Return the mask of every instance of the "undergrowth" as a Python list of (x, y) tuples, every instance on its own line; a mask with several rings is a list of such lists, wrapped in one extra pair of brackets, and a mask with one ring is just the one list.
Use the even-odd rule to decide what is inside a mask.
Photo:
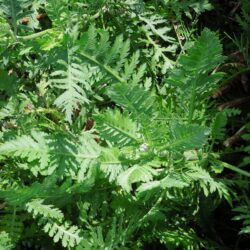
[[(227, 76), (220, 68), (227, 59), (223, 52), (220, 34), (207, 28), (198, 29), (197, 23), (201, 14), (212, 9), (213, 5), (207, 1), (187, 0), (183, 1), (101, 0), (96, 1), (86, 0), (35, 0), (0, 0), (0, 7), (1, 98), (0, 121), (0, 249), (55, 249), (63, 247), (69, 249), (141, 249), (150, 244), (159, 243), (167, 249), (222, 249), (223, 243), (217, 234), (210, 218), (218, 206), (224, 201), (234, 208), (235, 200), (235, 186), (244, 188), (233, 211), (240, 213), (233, 219), (244, 219), (244, 225), (240, 233), (249, 233), (249, 200), (247, 195), (249, 172), (222, 160), (220, 146), (226, 136), (228, 120), (240, 114), (240, 109), (228, 108), (219, 111), (211, 100), (212, 95), (225, 80)], [(247, 29), (245, 22), (249, 22), (249, 14), (244, 7), (237, 20), (243, 29)], [(223, 173), (232, 170), (237, 180), (228, 180)], [(245, 157), (243, 164), (249, 164), (249, 157)], [(243, 149), (249, 153), (249, 145)], [(244, 138), (249, 141), (249, 133)]]

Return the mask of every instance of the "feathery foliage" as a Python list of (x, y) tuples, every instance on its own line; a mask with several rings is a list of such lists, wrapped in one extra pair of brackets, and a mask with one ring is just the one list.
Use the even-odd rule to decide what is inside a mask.
[[(228, 120), (233, 111), (225, 110), (221, 112), (215, 110), (209, 99), (224, 74), (218, 71), (218, 66), (226, 60), (222, 53), (222, 46), (218, 34), (206, 28), (196, 37), (200, 30), (196, 26), (184, 37), (180, 36), (180, 23), (187, 18), (194, 21), (194, 17), (212, 8), (208, 0), (200, 1), (190, 0), (186, 1), (100, 0), (96, 1), (42, 0), (31, 1), (25, 0), (0, 1), (1, 10), (0, 17), (0, 51), (1, 55), (0, 84), (1, 99), (0, 106), (0, 249), (62, 249), (142, 249), (157, 241), (168, 249), (198, 249), (221, 246), (219, 241), (214, 237), (212, 225), (207, 222), (203, 215), (210, 215), (218, 204), (224, 201), (231, 203), (230, 185), (222, 178), (223, 164), (216, 151), (224, 137)], [(243, 218), (246, 212), (241, 210)]]

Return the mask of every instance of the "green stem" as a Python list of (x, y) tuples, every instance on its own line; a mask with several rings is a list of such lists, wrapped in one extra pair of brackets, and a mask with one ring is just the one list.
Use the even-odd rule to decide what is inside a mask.
[(53, 29), (47, 29), (45, 30), (40, 32), (25, 36), (18, 36), (17, 38), (22, 41), (22, 40), (25, 41), (35, 39), (45, 35), (51, 32)]
[(157, 199), (155, 203), (150, 209), (138, 222), (139, 227), (141, 226), (143, 222), (147, 219), (148, 216), (150, 216), (151, 212), (161, 203), (166, 192), (165, 189), (160, 195), (158, 199)]
[(193, 115), (195, 107), (195, 99), (196, 91), (195, 93), (196, 82), (193, 82), (192, 85), (192, 92), (190, 100), (190, 105), (189, 109), (188, 122), (191, 123), (193, 118)]
[(223, 162), (223, 167), (227, 168), (231, 170), (247, 177), (250, 177), (250, 173), (246, 171), (234, 166), (227, 163)]
[(16, 40), (17, 36), (17, 22), (15, 10), (15, 5), (13, 0), (11, 0), (11, 11), (12, 23), (14, 31), (14, 37)]
[(10, 233), (11, 237), (14, 237), (14, 226), (16, 218), (16, 205), (13, 210), (12, 218), (11, 223), (11, 232)]

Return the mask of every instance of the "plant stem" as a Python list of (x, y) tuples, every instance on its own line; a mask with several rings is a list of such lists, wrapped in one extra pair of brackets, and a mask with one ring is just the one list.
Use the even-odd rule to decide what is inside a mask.
[(47, 34), (51, 32), (52, 31), (53, 31), (52, 27), (51, 29), (47, 29), (40, 32), (25, 36), (17, 36), (18, 39), (22, 41), (22, 40), (25, 41), (35, 39)]
[(16, 17), (15, 8), (14, 0), (11, 0), (11, 13), (12, 23), (14, 31), (14, 37), (16, 41), (17, 35), (17, 21)]
[(11, 237), (14, 237), (14, 226), (16, 218), (16, 205), (13, 210), (12, 218), (11, 223), (11, 232), (10, 233)]
[(193, 115), (195, 107), (195, 97), (196, 91), (195, 93), (196, 82), (193, 82), (192, 85), (192, 91), (190, 100), (189, 113), (188, 118), (188, 122), (191, 123), (193, 118)]
[(240, 174), (250, 178), (250, 173), (246, 171), (234, 166), (227, 163), (223, 162), (223, 165), (224, 167), (229, 169)]

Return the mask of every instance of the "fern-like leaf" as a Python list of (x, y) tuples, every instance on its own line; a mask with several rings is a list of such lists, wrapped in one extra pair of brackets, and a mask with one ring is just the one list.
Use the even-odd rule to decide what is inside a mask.
[(157, 173), (155, 170), (148, 166), (143, 165), (143, 166), (136, 165), (128, 169), (124, 172), (119, 175), (118, 178), (118, 182), (122, 187), (122, 188), (128, 192), (131, 190), (131, 184), (139, 182), (148, 182), (152, 180), (154, 175), (158, 174)]
[(224, 61), (225, 57), (221, 56), (222, 52), (222, 46), (220, 43), (218, 36), (213, 32), (207, 29), (204, 29), (201, 34), (201, 35), (191, 48), (187, 50), (187, 54), (181, 56), (179, 62), (185, 69), (185, 71), (189, 72), (192, 74), (198, 74), (202, 72), (206, 72), (210, 71), (216, 67), (216, 66)]
[(198, 149), (202, 147), (205, 143), (208, 135), (208, 129), (194, 124), (187, 125), (185, 124), (176, 124), (178, 123), (174, 124), (169, 128), (171, 129), (170, 133), (171, 137), (171, 142), (169, 145), (170, 150), (177, 151), (184, 151), (194, 149)]
[(215, 117), (214, 120), (213, 125), (212, 123), (211, 135), (213, 139), (223, 139), (225, 134), (225, 127), (227, 123), (227, 116), (225, 112), (218, 112)]
[[(72, 139), (61, 134), (50, 135), (40, 132), (33, 131), (30, 136), (24, 135), (10, 141), (8, 141), (0, 145), (0, 153), (2, 156), (15, 157), (19, 157), (27, 161), (27, 168), (29, 168), (36, 177), (38, 173), (46, 176), (52, 174), (57, 168), (64, 175), (69, 175), (73, 178), (77, 178), (77, 173), (81, 171), (79, 178), (79, 181), (83, 179), (83, 173), (85, 173), (89, 167), (96, 164), (96, 159), (99, 157), (100, 151), (99, 147), (95, 141), (93, 136), (87, 133), (83, 134), (79, 139), (79, 143), (76, 144)], [(25, 166), (21, 165), (19, 166), (22, 168)]]
[(47, 205), (43, 204), (44, 200), (40, 199), (34, 199), (26, 204), (27, 211), (30, 213), (32, 213), (34, 218), (41, 216), (45, 217), (47, 219), (55, 219), (60, 222), (63, 220), (64, 216), (62, 212), (59, 209), (55, 208), (54, 209), (52, 205)]
[(177, 248), (184, 249), (194, 250), (198, 250), (202, 247), (200, 243), (201, 241), (197, 236), (195, 232), (192, 228), (183, 228), (179, 227), (175, 229), (170, 229), (163, 232), (158, 233), (158, 238), (159, 236), (160, 240), (164, 245), (173, 249)]
[(72, 118), (74, 110), (85, 104), (88, 104), (89, 102), (88, 98), (84, 90), (84, 88), (88, 90), (91, 89), (86, 79), (85, 71), (78, 58), (74, 54), (76, 50), (75, 48), (69, 48), (67, 55), (68, 56), (66, 61), (60, 60), (57, 62), (64, 67), (64, 70), (57, 70), (52, 73), (51, 76), (56, 78), (51, 79), (52, 84), (57, 88), (65, 90), (55, 101), (55, 105), (62, 109), (65, 113), (66, 117), (66, 120), (72, 123)]
[(166, 25), (167, 21), (167, 20), (158, 15), (152, 15), (154, 16), (146, 17), (142, 17), (141, 15), (140, 20), (141, 20), (146, 24), (145, 27), (151, 34), (149, 35), (154, 35), (159, 38), (166, 42), (173, 43), (175, 42), (175, 38), (172, 37), (167, 34), (173, 29), (171, 27)]
[(114, 147), (110, 148), (104, 148), (102, 149), (102, 153), (100, 158), (101, 162), (101, 170), (104, 172), (105, 176), (109, 177), (109, 181), (111, 182), (115, 181), (119, 174), (123, 171), (123, 167), (121, 162), (119, 159), (119, 149)]
[(13, 30), (15, 35), (16, 36), (21, 28), (25, 28), (23, 24), (22, 26), (21, 19), (28, 16), (30, 19), (30, 23), (29, 21), (28, 27), (32, 29), (38, 28), (39, 24), (39, 22), (33, 17), (37, 14), (37, 10), (41, 7), (42, 3), (42, 1), (38, 1), (20, 0), (8, 0), (10, 1), (1, 0), (0, 3), (1, 10), (5, 16), (9, 19)]
[(250, 207), (246, 205), (242, 205), (233, 209), (233, 211), (238, 213), (239, 214), (235, 216), (234, 215), (233, 220), (242, 220), (243, 222), (243, 226), (240, 232), (240, 234), (250, 234), (250, 211), (249, 209)]
[(167, 84), (176, 87), (177, 92), (176, 97), (177, 100), (184, 112), (188, 114), (188, 118), (190, 123), (194, 117), (195, 110), (199, 108), (210, 95), (212, 91), (216, 88), (216, 85), (221, 78), (222, 78), (223, 74), (219, 72), (212, 74), (211, 75), (211, 71), (218, 65), (223, 62), (225, 58), (221, 55), (222, 51), (222, 47), (219, 40), (218, 36), (213, 32), (207, 29), (204, 29), (201, 34), (201, 35), (190, 49), (187, 50), (187, 54), (181, 56), (179, 60), (179, 65), (171, 73), (167, 80)]
[[(122, 67), (125, 62), (125, 58), (127, 55), (129, 48), (129, 43), (127, 42), (124, 43), (122, 37), (118, 35), (112, 47), (109, 43), (109, 35), (105, 32), (98, 32), (92, 24), (87, 32), (83, 34), (81, 38), (79, 43), (80, 49), (79, 51), (83, 59), (88, 63), (98, 67), (103, 74), (103, 78), (108, 82), (112, 81), (125, 82), (125, 79), (122, 78), (118, 70)], [(96, 36), (100, 33), (100, 39)], [(121, 50), (121, 49), (124, 44), (125, 49)], [(121, 57), (121, 61), (119, 60)]]
[(241, 11), (241, 15), (237, 15), (236, 18), (236, 20), (241, 27), (242, 29), (247, 35), (249, 38), (250, 34), (249, 28), (250, 22), (250, 4), (248, 0), (242, 0), (241, 3), (242, 4)]
[(79, 244), (82, 239), (80, 236), (80, 230), (75, 226), (71, 226), (67, 223), (66, 223), (63, 225), (59, 225), (56, 223), (47, 223), (44, 227), (44, 231), (49, 234), (50, 237), (53, 237), (54, 242), (58, 242), (60, 240), (62, 241), (62, 245), (65, 247), (74, 247)]
[(11, 247), (12, 245), (13, 249), (12, 247), (13, 250), (15, 245), (16, 245), (21, 238), (23, 233), (24, 228), (23, 219), (19, 214), (17, 214), (16, 208), (9, 209), (9, 208), (4, 211), (5, 214), (0, 216), (0, 237), (3, 236), (3, 240), (1, 237), (0, 240), (0, 248), (1, 250), (5, 250), (5, 248), (1, 248), (1, 244), (5, 242), (8, 245), (5, 247)]
[(157, 115), (157, 104), (156, 100), (154, 96), (152, 96), (150, 92), (137, 85), (130, 85), (124, 84), (120, 83), (122, 84), (117, 84), (109, 88), (107, 91), (108, 96), (118, 105), (122, 107), (128, 111), (132, 113), (132, 117), (136, 120), (140, 120), (144, 115), (151, 117)]
[(3, 231), (1, 232), (0, 233), (0, 250), (9, 250), (14, 249), (14, 246), (10, 237), (9, 234), (4, 231)]
[(40, 166), (41, 169), (45, 169), (48, 165), (49, 158), (48, 147), (45, 137), (45, 134), (40, 132), (33, 131), (31, 134), (33, 136), (26, 136), (24, 135), (15, 139), (15, 140), (5, 142), (4, 144), (0, 145), (0, 154), (6, 156), (15, 157), (19, 157), (25, 159), (29, 162), (31, 162), (35, 160), (39, 160)]
[(230, 196), (227, 188), (223, 182), (219, 181), (217, 181), (213, 178), (211, 176), (207, 171), (196, 165), (192, 165), (194, 166), (190, 166), (190, 170), (185, 174), (190, 177), (191, 180), (195, 181), (199, 181), (200, 187), (201, 187), (203, 191), (205, 196), (207, 196), (211, 193), (217, 192), (219, 195), (221, 199), (222, 197), (229, 201), (230, 201)]
[[(51, 75), (52, 79), (50, 81), (54, 87), (65, 90), (55, 101), (56, 105), (65, 112), (66, 120), (72, 123), (73, 114), (75, 110), (88, 105), (90, 101), (89, 98), (92, 93), (92, 87), (99, 89), (103, 88), (103, 83), (110, 85), (118, 83), (128, 83), (135, 84), (141, 81), (146, 71), (146, 67), (144, 63), (138, 67), (139, 61), (139, 52), (135, 52), (130, 59), (128, 59), (129, 47), (129, 41), (123, 41), (122, 35), (117, 37), (111, 46), (108, 31), (98, 30), (92, 25), (87, 32), (82, 35), (79, 41), (75, 41), (75, 38), (70, 36), (66, 36), (63, 46), (67, 47), (65, 60), (59, 59), (57, 62), (57, 68)], [(57, 52), (59, 58), (62, 58), (61, 51), (63, 49), (61, 45)], [(76, 44), (76, 46), (71, 46), (72, 42)]]
[(105, 31), (99, 31), (92, 25), (89, 29), (81, 38), (79, 44), (79, 52), (84, 60), (88, 63), (96, 67), (98, 67), (101, 73), (102, 82), (106, 82), (110, 84), (119, 82), (120, 83), (137, 83), (141, 80), (145, 73), (146, 68), (145, 65), (141, 65), (137, 71), (140, 55), (138, 51), (133, 54), (130, 60), (127, 59), (129, 52), (130, 44), (129, 40), (123, 41), (123, 36), (117, 36), (112, 46), (109, 41), (109, 34)]
[[(77, 149), (78, 152), (76, 156), (77, 162), (79, 162), (77, 177), (77, 182), (81, 182), (84, 180), (86, 172), (90, 169), (90, 170), (97, 165), (98, 160), (97, 160), (101, 153), (101, 149), (97, 142), (96, 143), (95, 138), (96, 137), (91, 134), (85, 132), (84, 134), (83, 132), (79, 139), (78, 150)], [(73, 175), (73, 173), (70, 174)]]
[(62, 222), (64, 217), (62, 213), (59, 209), (55, 208), (51, 205), (45, 205), (43, 204), (43, 200), (39, 199), (36, 199), (26, 204), (27, 211), (31, 213), (32, 213), (34, 218), (38, 217), (42, 217), (40, 220), (40, 224), (45, 224), (44, 227), (44, 231), (49, 234), (50, 237), (53, 237), (54, 242), (58, 242), (60, 240), (62, 241), (62, 245), (65, 247), (74, 247), (79, 244), (82, 238), (79, 236), (80, 232), (80, 230), (75, 226), (71, 226), (66, 222), (63, 224), (59, 225), (58, 222)]
[(108, 141), (114, 145), (120, 146), (124, 146), (129, 145), (138, 144), (139, 139), (138, 138), (137, 131), (137, 127), (135, 123), (129, 118), (127, 114), (123, 113), (123, 114), (118, 111), (119, 110), (109, 110), (105, 112), (105, 113), (97, 115), (96, 118), (97, 128), (102, 138)]

